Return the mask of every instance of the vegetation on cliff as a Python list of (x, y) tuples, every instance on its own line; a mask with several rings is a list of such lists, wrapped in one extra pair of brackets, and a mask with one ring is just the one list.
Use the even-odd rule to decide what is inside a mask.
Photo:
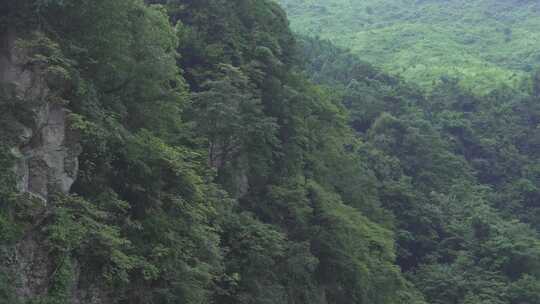
[[(538, 146), (540, 115), (538, 85), (522, 90), (506, 88), (483, 95), (463, 89), (458, 79), (445, 78), (428, 93), (374, 67), (326, 41), (293, 36), (284, 11), (272, 0), (184, 0), (162, 1), (122, 0), (8, 0), (0, 4), (0, 23), (17, 37), (17, 47), (28, 58), (22, 68), (41, 70), (51, 93), (37, 103), (60, 105), (68, 111), (67, 123), (79, 146), (77, 178), (69, 193), (51, 192), (45, 200), (17, 190), (17, 178), (12, 170), (21, 156), (13, 151), (20, 135), (14, 125), (29, 125), (35, 104), (14, 95), (8, 82), (0, 85), (0, 257), (0, 303), (108, 303), (335, 304), (494, 304), (537, 303), (540, 297), (539, 188)], [(17, 251), (31, 239), (46, 256), (46, 280), (33, 289), (18, 270)]]

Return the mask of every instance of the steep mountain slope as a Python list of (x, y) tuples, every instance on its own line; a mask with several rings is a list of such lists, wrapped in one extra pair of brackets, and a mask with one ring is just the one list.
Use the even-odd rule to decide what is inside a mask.
[(430, 303), (444, 304), (467, 303), (536, 303), (540, 298), (539, 280), (540, 262), (537, 256), (540, 252), (540, 209), (538, 204), (540, 179), (538, 146), (540, 118), (539, 95), (505, 89), (480, 98), (461, 89), (457, 82), (446, 81), (434, 88), (430, 94), (425, 94), (398, 78), (390, 76), (326, 41), (304, 38), (303, 43), (307, 72), (315, 82), (332, 86), (350, 112), (350, 123), (364, 143), (357, 151), (363, 161), (364, 184), (371, 186), (361, 196), (368, 197), (375, 193), (384, 208), (393, 215), (398, 249), (397, 263)]
[(525, 90), (499, 89), (484, 97), (462, 89), (456, 80), (446, 77), (428, 93), (323, 40), (296, 38), (289, 29), (285, 13), (274, 1), (264, 0), (9, 0), (0, 2), (0, 276), (0, 304), (428, 304), (535, 304), (540, 302), (540, 106), (540, 75), (528, 79)]
[(365, 60), (383, 67), (388, 71), (402, 76), (425, 87), (431, 87), (433, 81), (438, 81), (441, 76), (462, 78), (462, 84), (483, 93), (502, 83), (513, 86), (518, 86), (523, 72), (537, 67), (540, 61), (540, 33), (534, 30), (540, 26), (540, 5), (537, 1), (463, 0), (440, 1), (436, 0), (417, 1), (409, 0), (279, 0), (290, 16), (293, 29), (301, 33), (330, 40), (339, 46), (348, 48)]
[(424, 304), (423, 298), (397, 267), (394, 239), (389, 217), (375, 200), (357, 196), (362, 186), (345, 180), (362, 180), (359, 161), (345, 148), (356, 141), (346, 122), (344, 108), (328, 89), (314, 85), (297, 71), (295, 41), (283, 11), (273, 2), (262, 0), (149, 1), (152, 6), (140, 0), (89, 0), (57, 1), (11, 0), (0, 3), (1, 42), (0, 75), (0, 303), (65, 304), (69, 303), (124, 304), (150, 303), (223, 304), (340, 303), (385, 304), (398, 303)]

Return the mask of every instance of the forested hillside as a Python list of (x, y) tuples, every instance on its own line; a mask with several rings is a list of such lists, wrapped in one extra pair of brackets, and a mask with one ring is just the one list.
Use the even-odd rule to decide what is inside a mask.
[[(257, 0), (233, 1), (178, 1), (164, 5), (148, 5), (139, 0), (97, 1), (14, 1), (2, 2), (5, 48), (2, 69), (2, 182), (0, 234), (2, 242), (1, 301), (5, 303), (310, 303), (344, 302), (371, 303), (422, 302), (421, 298), (403, 276), (396, 264), (391, 223), (382, 221), (383, 210), (374, 202), (364, 203), (361, 185), (346, 181), (363, 179), (360, 159), (345, 148), (358, 144), (348, 128), (345, 111), (330, 90), (312, 84), (296, 70), (295, 43), (283, 11), (273, 2)], [(70, 178), (75, 170), (77, 176), (70, 188)], [(369, 216), (359, 209), (371, 207)]]
[[(429, 91), (371, 65), (354, 52), (345, 51), (324, 40), (293, 36), (285, 12), (272, 0), (7, 0), (0, 2), (0, 304), (173, 304), (526, 304), (540, 303), (540, 79), (522, 69), (520, 86), (502, 88), (494, 84), (488, 94), (464, 89), (460, 80), (449, 76), (436, 81)], [(509, 64), (496, 66), (503, 75), (522, 68)]]
[(539, 208), (539, 171), (538, 146), (540, 115), (537, 77), (531, 94), (508, 89), (496, 91), (483, 99), (461, 89), (457, 81), (444, 81), (427, 94), (397, 78), (389, 75), (325, 41), (305, 38), (302, 42), (306, 60), (306, 71), (316, 83), (332, 86), (348, 109), (350, 124), (360, 136), (362, 144), (358, 152), (363, 160), (363, 173), (370, 181), (367, 193), (375, 193), (383, 208), (392, 213), (397, 247), (397, 263), (430, 303), (536, 303), (540, 300), (538, 275), (540, 269)]
[(483, 94), (502, 84), (516, 87), (521, 85), (523, 74), (538, 67), (540, 43), (539, 33), (535, 30), (540, 24), (540, 5), (539, 1), (519, 0), (427, 0), (423, 1), (403, 0), (278, 0), (290, 15), (293, 29), (303, 34), (314, 35), (330, 40), (341, 47), (348, 48), (369, 62), (381, 66), (393, 74), (400, 74), (406, 79), (421, 85), (425, 88), (431, 88), (433, 82), (440, 82), (440, 77), (458, 77), (462, 85), (468, 88), (474, 88), (477, 94)]

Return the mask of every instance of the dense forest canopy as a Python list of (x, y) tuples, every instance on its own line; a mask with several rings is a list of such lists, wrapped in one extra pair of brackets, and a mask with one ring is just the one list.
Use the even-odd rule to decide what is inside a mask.
[(301, 33), (318, 36), (330, 40), (340, 47), (349, 48), (363, 59), (382, 67), (394, 74), (398, 74), (426, 88), (430, 88), (433, 82), (439, 82), (441, 76), (459, 78), (463, 86), (474, 89), (479, 93), (485, 93), (500, 85), (519, 87), (525, 75), (538, 67), (540, 59), (540, 34), (535, 30), (540, 24), (540, 5), (539, 1), (519, 0), (427, 0), (423, 1), (403, 0), (279, 0), (290, 16), (293, 28)]
[(275, 0), (3, 0), (0, 7), (0, 304), (168, 304), (540, 304), (540, 74), (535, 74), (537, 4), (533, 1), (362, 1), (322, 1), (282, 0), (296, 30), (319, 37), (297, 36), (290, 30), (288, 16)]

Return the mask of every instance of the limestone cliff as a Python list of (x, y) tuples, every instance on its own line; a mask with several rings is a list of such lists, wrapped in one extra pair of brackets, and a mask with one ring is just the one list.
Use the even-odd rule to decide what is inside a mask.
[[(34, 203), (28, 203), (26, 213), (31, 215), (26, 221), (21, 239), (14, 244), (0, 247), (0, 258), (0, 272), (9, 273), (16, 298), (24, 302), (30, 299), (38, 299), (46, 295), (50, 287), (52, 274), (57, 268), (43, 232), (42, 224), (46, 221), (51, 208), (50, 203), (50, 196), (55, 193), (68, 193), (77, 175), (78, 165), (77, 157), (80, 152), (76, 134), (70, 130), (68, 119), (69, 111), (59, 96), (62, 86), (66, 86), (46, 63), (31, 58), (28, 50), (19, 45), (20, 39), (13, 29), (0, 33), (0, 101), (3, 110), (0, 115), (4, 135), (2, 145), (8, 145), (15, 160), (12, 170), (16, 180), (18, 191), (25, 195), (25, 199)], [(82, 293), (79, 291), (73, 291), (74, 296)], [(81, 301), (74, 298), (73, 304)]]
[(56, 98), (49, 86), (55, 75), (51, 73), (47, 66), (38, 62), (31, 62), (27, 56), (26, 50), (18, 47), (16, 43), (17, 38), (14, 31), (7, 31), (2, 38), (3, 49), (0, 55), (0, 83), (6, 90), (5, 102), (10, 103), (14, 109), (13, 113), (4, 113), (0, 115), (13, 115), (12, 122), (13, 126), (16, 130), (16, 138), (13, 152), (17, 158), (17, 163), (15, 168), (18, 178), (18, 187), (21, 192), (28, 192), (46, 201), (49, 195), (57, 191), (67, 193), (76, 178), (78, 165), (77, 158), (79, 148), (75, 140), (75, 136), (70, 130), (67, 124), (67, 118), (68, 110)]

